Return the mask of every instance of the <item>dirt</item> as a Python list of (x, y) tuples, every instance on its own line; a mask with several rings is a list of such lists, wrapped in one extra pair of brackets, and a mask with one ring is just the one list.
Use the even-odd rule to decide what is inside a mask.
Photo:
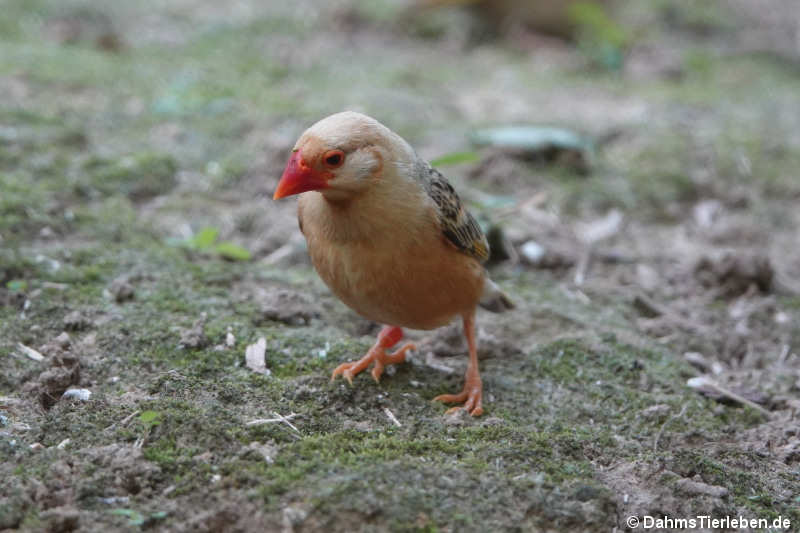
[(63, 332), (53, 340), (39, 348), (38, 352), (45, 356), (44, 365), (47, 369), (43, 371), (35, 378), (25, 383), (22, 390), (28, 394), (38, 397), (39, 404), (45, 409), (51, 408), (61, 397), (64, 392), (72, 385), (80, 384), (80, 364), (78, 356), (74, 352), (71, 339), (67, 333)]
[[(400, 0), (293, 4), (189, 0), (163, 5), (12, 0), (0, 13), (0, 485), (0, 531), (626, 531), (629, 516), (785, 518), (800, 524), (800, 250), (798, 246), (800, 133), (795, 114), (800, 83), (794, 4), (782, 2), (641, 2), (583, 22), (566, 38), (543, 37), (523, 28), (475, 37), (471, 12), (451, 8), (417, 11)], [(452, 160), (441, 167), (492, 239), (490, 274), (518, 306), (512, 312), (477, 316), (485, 415), (476, 419), (430, 401), (435, 395), (460, 391), (466, 359), (460, 323), (431, 332), (406, 331), (418, 348), (407, 364), (389, 367), (378, 384), (368, 375), (330, 382), (332, 368), (365, 353), (380, 327), (349, 310), (330, 293), (311, 268), (292, 202), (270, 199), (295, 138), (313, 121), (344, 108), (371, 113), (406, 138), (424, 158)], [(551, 152), (535, 158), (470, 145), (469, 135), (479, 128), (526, 124), (564, 128), (593, 140), (594, 154), (578, 162)], [(245, 350), (263, 338), (265, 368), (248, 368)], [(214, 239), (196, 242), (211, 227)]]
[(312, 317), (318, 317), (320, 312), (312, 302), (301, 292), (282, 289), (262, 290), (257, 291), (254, 297), (261, 315), (258, 322), (275, 321), (290, 325), (305, 325), (311, 322)]
[(183, 328), (180, 333), (179, 346), (183, 348), (192, 349), (198, 349), (206, 347), (209, 343), (209, 340), (205, 334), (205, 324), (207, 320), (207, 316), (204, 312), (193, 324), (190, 328)]

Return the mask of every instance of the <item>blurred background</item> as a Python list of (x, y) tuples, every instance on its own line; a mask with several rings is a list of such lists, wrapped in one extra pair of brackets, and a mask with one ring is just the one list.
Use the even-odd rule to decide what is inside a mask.
[[(609, 495), (651, 483), (642, 450), (681, 449), (669, 467), (679, 477), (723, 488), (737, 473), (757, 469), (744, 492), (712, 496), (697, 487), (664, 504), (674, 511), (709, 511), (711, 504), (756, 515), (796, 512), (799, 440), (786, 421), (800, 405), (800, 235), (800, 11), (795, 0), (644, 1), (513, 0), (149, 1), (3, 0), (0, 16), (0, 351), (12, 353), (0, 378), (0, 409), (16, 442), (54, 446), (69, 437), (76, 449), (151, 438), (132, 464), (158, 465), (138, 472), (159, 490), (139, 497), (141, 523), (165, 519), (150, 499), (172, 485), (193, 491), (180, 449), (226, 456), (231, 442), (293, 443), (280, 430), (244, 430), (205, 411), (210, 397), (240, 417), (254, 415), (258, 406), (306, 414), (306, 435), (351, 435), (355, 421), (386, 422), (381, 410), (339, 416), (355, 401), (324, 388), (329, 367), (354, 355), (377, 329), (333, 300), (310, 269), (292, 202), (270, 199), (295, 140), (306, 127), (329, 114), (350, 108), (371, 115), (399, 133), (449, 178), (490, 236), (492, 275), (520, 301), (516, 316), (486, 317), (482, 336), (497, 419), (537, 425), (545, 434), (565, 421), (588, 432), (575, 441), (584, 454), (598, 423), (634, 460), (618, 466), (619, 454), (597, 444), (596, 457), (613, 473), (585, 464), (564, 477), (515, 454), (517, 467), (545, 472), (528, 489), (554, 497), (563, 524), (610, 524), (625, 511), (643, 512), (673, 489), (650, 487), (652, 499), (616, 499)], [(292, 462), (283, 465), (287, 478), (260, 493), (268, 504), (259, 524), (297, 525), (313, 511), (286, 502), (321, 497), (325, 525), (349, 523), (326, 506), (343, 502), (323, 489), (340, 475), (383, 476), (338, 465), (332, 477), (300, 475)], [(395, 379), (395, 411), (403, 423), (432, 406), (398, 398), (452, 388), (444, 369), (463, 351), (454, 328), (421, 338), (427, 363)], [(16, 527), (52, 507), (78, 510), (44, 517), (54, 523), (82, 523), (102, 517), (77, 493), (51, 504), (23, 495), (0, 527)], [(503, 526), (513, 514), (490, 510), (464, 523), (433, 509), (407, 516), (398, 507), (379, 520), (418, 527)], [(267, 336), (267, 364), (284, 384), (229, 380), (232, 367), (243, 373), (243, 349), (261, 335)], [(272, 474), (241, 474), (220, 493), (208, 488), (201, 505), (224, 513), (224, 497), (252, 506), (252, 490)], [(104, 399), (101, 407), (59, 407), (61, 394), (70, 386), (86, 387)], [(44, 370), (18, 350), (21, 343), (49, 359), (69, 353), (81, 360), (81, 376), (61, 361)], [(689, 451), (689, 444), (722, 446), (735, 430), (742, 459)], [(96, 430), (142, 410), (159, 415), (98, 437)], [(605, 379), (625, 401), (610, 407), (599, 398)], [(566, 496), (575, 479), (601, 490), (593, 496)], [(563, 353), (578, 358), (566, 369), (537, 362)], [(608, 368), (651, 368), (650, 381)], [(5, 444), (4, 453), (33, 465), (39, 460)], [(548, 507), (533, 507), (519, 515), (538, 524)], [(584, 497), (599, 503), (593, 515), (572, 504)], [(644, 413), (632, 430), (623, 419), (637, 408)], [(316, 468), (335, 460), (306, 450)], [(576, 375), (585, 375), (585, 392), (568, 389)], [(514, 369), (530, 378), (520, 383), (501, 376)], [(507, 505), (501, 490), (489, 501), (495, 510)], [(199, 460), (208, 476), (221, 462)], [(134, 491), (117, 485), (113, 494), (133, 498)], [(581, 343), (578, 350), (563, 350), (564, 338)], [(11, 403), (25, 389), (33, 403)], [(567, 387), (554, 393), (535, 379)], [(20, 475), (8, 487), (30, 488)], [(449, 502), (445, 488), (429, 501)], [(187, 513), (170, 507), (168, 521)], [(67, 478), (89, 476), (75, 466)], [(136, 517), (120, 512), (109, 524)], [(224, 443), (201, 434), (228, 434)], [(564, 451), (559, 468), (574, 460)]]

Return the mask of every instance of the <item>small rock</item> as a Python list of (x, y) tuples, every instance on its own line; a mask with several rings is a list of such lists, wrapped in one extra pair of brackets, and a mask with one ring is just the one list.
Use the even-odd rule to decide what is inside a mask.
[(444, 424), (448, 426), (461, 426), (465, 424), (469, 415), (466, 410), (462, 408), (458, 408), (444, 415)]
[(192, 349), (199, 349), (208, 345), (209, 341), (204, 332), (204, 327), (207, 317), (206, 313), (202, 313), (200, 318), (196, 320), (192, 327), (187, 329), (183, 329), (181, 333), (179, 344), (182, 347)]
[(714, 199), (710, 199), (699, 202), (695, 205), (692, 210), (694, 221), (700, 228), (707, 229), (712, 227), (722, 211), (722, 203), (718, 200)]
[(134, 287), (130, 284), (127, 277), (118, 277), (112, 281), (108, 288), (109, 293), (118, 304), (133, 299), (135, 295)]
[(641, 288), (648, 292), (652, 292), (661, 285), (661, 280), (657, 271), (648, 265), (639, 262), (636, 267), (636, 278), (637, 282)]
[(39, 237), (43, 239), (50, 239), (54, 237), (55, 237), (55, 233), (51, 227), (47, 226), (44, 226), (39, 232)]
[(301, 525), (305, 521), (308, 516), (308, 512), (297, 507), (286, 506), (283, 510), (282, 522), (284, 532), (295, 532), (295, 526)]
[(529, 240), (522, 245), (519, 251), (522, 261), (536, 268), (554, 270), (569, 268), (577, 262), (577, 256), (574, 245), (569, 243), (554, 242), (549, 242), (545, 245), (533, 240)]
[(661, 316), (663, 313), (662, 307), (648, 297), (642, 294), (637, 294), (634, 298), (632, 304), (641, 315), (647, 318), (655, 318)]
[(529, 240), (522, 245), (519, 251), (521, 256), (528, 262), (533, 265), (539, 265), (546, 254), (545, 249), (540, 244), (533, 240)]
[(82, 401), (88, 401), (93, 393), (87, 389), (67, 389), (62, 395), (62, 399), (72, 399)]
[(721, 374), (724, 370), (722, 364), (717, 361), (710, 361), (700, 353), (696, 352), (686, 352), (683, 356), (686, 361), (699, 370), (705, 373), (711, 373), (715, 375)]
[(55, 342), (60, 348), (65, 350), (69, 348), (71, 344), (71, 339), (67, 332), (63, 332), (57, 336), (54, 340)]
[(310, 399), (314, 397), (318, 394), (318, 389), (310, 386), (306, 384), (301, 384), (294, 388), (294, 391), (291, 393), (294, 400), (297, 400), (301, 401)]
[(75, 310), (64, 317), (63, 322), (64, 327), (68, 330), (75, 331), (79, 331), (85, 329), (91, 325), (91, 322), (84, 314), (77, 310)]
[(266, 443), (263, 444), (255, 441), (249, 444), (242, 452), (242, 454), (247, 454), (250, 452), (254, 452), (261, 456), (268, 464), (272, 464), (278, 451), (276, 446)]
[[(325, 346), (316, 351), (317, 357), (323, 359), (327, 358), (327, 356), (330, 350), (331, 346), (330, 347), (330, 342), (326, 341)], [(391, 368), (390, 366), (386, 369)]]
[(702, 482), (686, 478), (676, 481), (676, 488), (679, 490), (688, 494), (699, 495), (706, 495), (714, 497), (723, 497), (727, 496), (729, 492), (727, 488), (719, 486), (710, 485)]
[(291, 325), (304, 325), (309, 323), (312, 317), (318, 316), (319, 312), (312, 302), (309, 301), (306, 296), (298, 292), (280, 289), (266, 292), (261, 295), (259, 299), (261, 316), (264, 320), (268, 320), (282, 322)]

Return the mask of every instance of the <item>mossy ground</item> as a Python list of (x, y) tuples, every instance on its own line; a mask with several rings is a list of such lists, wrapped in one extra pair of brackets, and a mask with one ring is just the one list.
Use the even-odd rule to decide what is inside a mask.
[[(626, 292), (627, 264), (598, 267), (611, 282), (575, 288), (564, 273), (501, 265), (492, 273), (520, 305), (511, 315), (479, 317), (488, 330), (515, 348), (482, 361), (486, 414), (480, 419), (448, 416), (430, 398), (460, 389), (463, 360), (448, 374), (416, 359), (377, 383), (361, 375), (352, 386), (327, 379), (333, 367), (368, 348), (372, 329), (331, 296), (303, 259), (289, 267), (269, 265), (262, 259), (297, 234), (292, 205), (269, 200), (291, 142), (310, 121), (350, 106), (375, 115), (408, 138), (427, 158), (467, 148), (463, 135), (470, 127), (523, 121), (569, 124), (598, 135), (611, 128), (623, 136), (600, 153), (593, 173), (585, 178), (562, 168), (530, 167), (514, 186), (468, 178), (460, 166), (450, 174), (483, 217), (493, 219), (481, 199), (493, 193), (524, 198), (542, 190), (565, 225), (617, 207), (648, 237), (632, 239), (644, 261), (658, 254), (641, 242), (682, 225), (692, 205), (707, 197), (729, 199), (745, 190), (748, 222), (774, 236), (773, 250), (791, 241), (799, 186), (800, 134), (794, 115), (800, 76), (779, 59), (717, 52), (708, 34), (690, 34), (682, 51), (680, 80), (653, 75), (641, 81), (597, 70), (570, 47), (558, 49), (565, 66), (545, 66), (548, 51), (528, 54), (501, 43), (465, 46), (461, 15), (437, 13), (402, 30), (392, 2), (282, 9), (276, 3), (242, 2), (234, 10), (206, 1), (170, 5), (86, 2), (6, 1), (0, 21), (0, 154), (0, 445), (0, 529), (58, 529), (75, 509), (80, 530), (156, 528), (175, 530), (508, 531), (624, 529), (625, 512), (676, 512), (768, 518), (780, 515), (800, 524), (799, 459), (750, 447), (761, 435), (793, 435), (750, 408), (718, 404), (684, 386), (696, 372), (679, 357), (685, 347), (706, 344), (688, 334), (663, 338), (642, 332)], [(60, 401), (45, 411), (27, 386), (47, 365), (18, 355), (18, 343), (40, 347), (67, 329), (81, 365), (80, 385), (93, 391), (89, 402)], [(265, 319), (257, 291), (266, 288), (296, 290), (314, 299), (310, 321), (291, 325)], [(235, 262), (176, 244), (208, 225), (254, 252), (254, 261)], [(244, 347), (264, 336), (270, 377), (256, 374), (244, 367)], [(677, 27), (710, 24), (725, 36), (732, 21), (688, 6)], [(724, 498), (682, 493), (674, 483), (684, 477), (729, 489)], [(204, 314), (205, 345), (181, 346), (181, 334)], [(670, 33), (645, 16), (641, 39), (670, 46)], [(797, 398), (796, 384), (764, 376), (766, 392)], [(798, 296), (777, 294), (771, 304), (797, 322)], [(133, 299), (115, 298), (111, 285), (120, 278), (132, 285)], [(292, 422), (248, 426), (247, 421), (295, 413)], [(789, 324), (779, 338), (796, 352), (799, 331)], [(628, 491), (652, 496), (633, 509), (626, 504)], [(76, 310), (85, 320), (64, 322)]]

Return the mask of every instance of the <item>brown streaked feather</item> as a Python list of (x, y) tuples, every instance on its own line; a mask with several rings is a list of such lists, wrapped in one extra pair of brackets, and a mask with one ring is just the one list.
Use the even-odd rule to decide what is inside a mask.
[(305, 232), (303, 228), (303, 219), (302, 210), (299, 204), (297, 210), (298, 221), (298, 225), (300, 232), (305, 236)]
[(421, 178), (424, 188), (437, 207), (437, 211), (443, 234), (456, 248), (481, 262), (485, 262), (489, 257), (489, 246), (486, 238), (476, 220), (466, 209), (452, 186), (440, 172), (426, 164), (425, 169), (420, 169)]

